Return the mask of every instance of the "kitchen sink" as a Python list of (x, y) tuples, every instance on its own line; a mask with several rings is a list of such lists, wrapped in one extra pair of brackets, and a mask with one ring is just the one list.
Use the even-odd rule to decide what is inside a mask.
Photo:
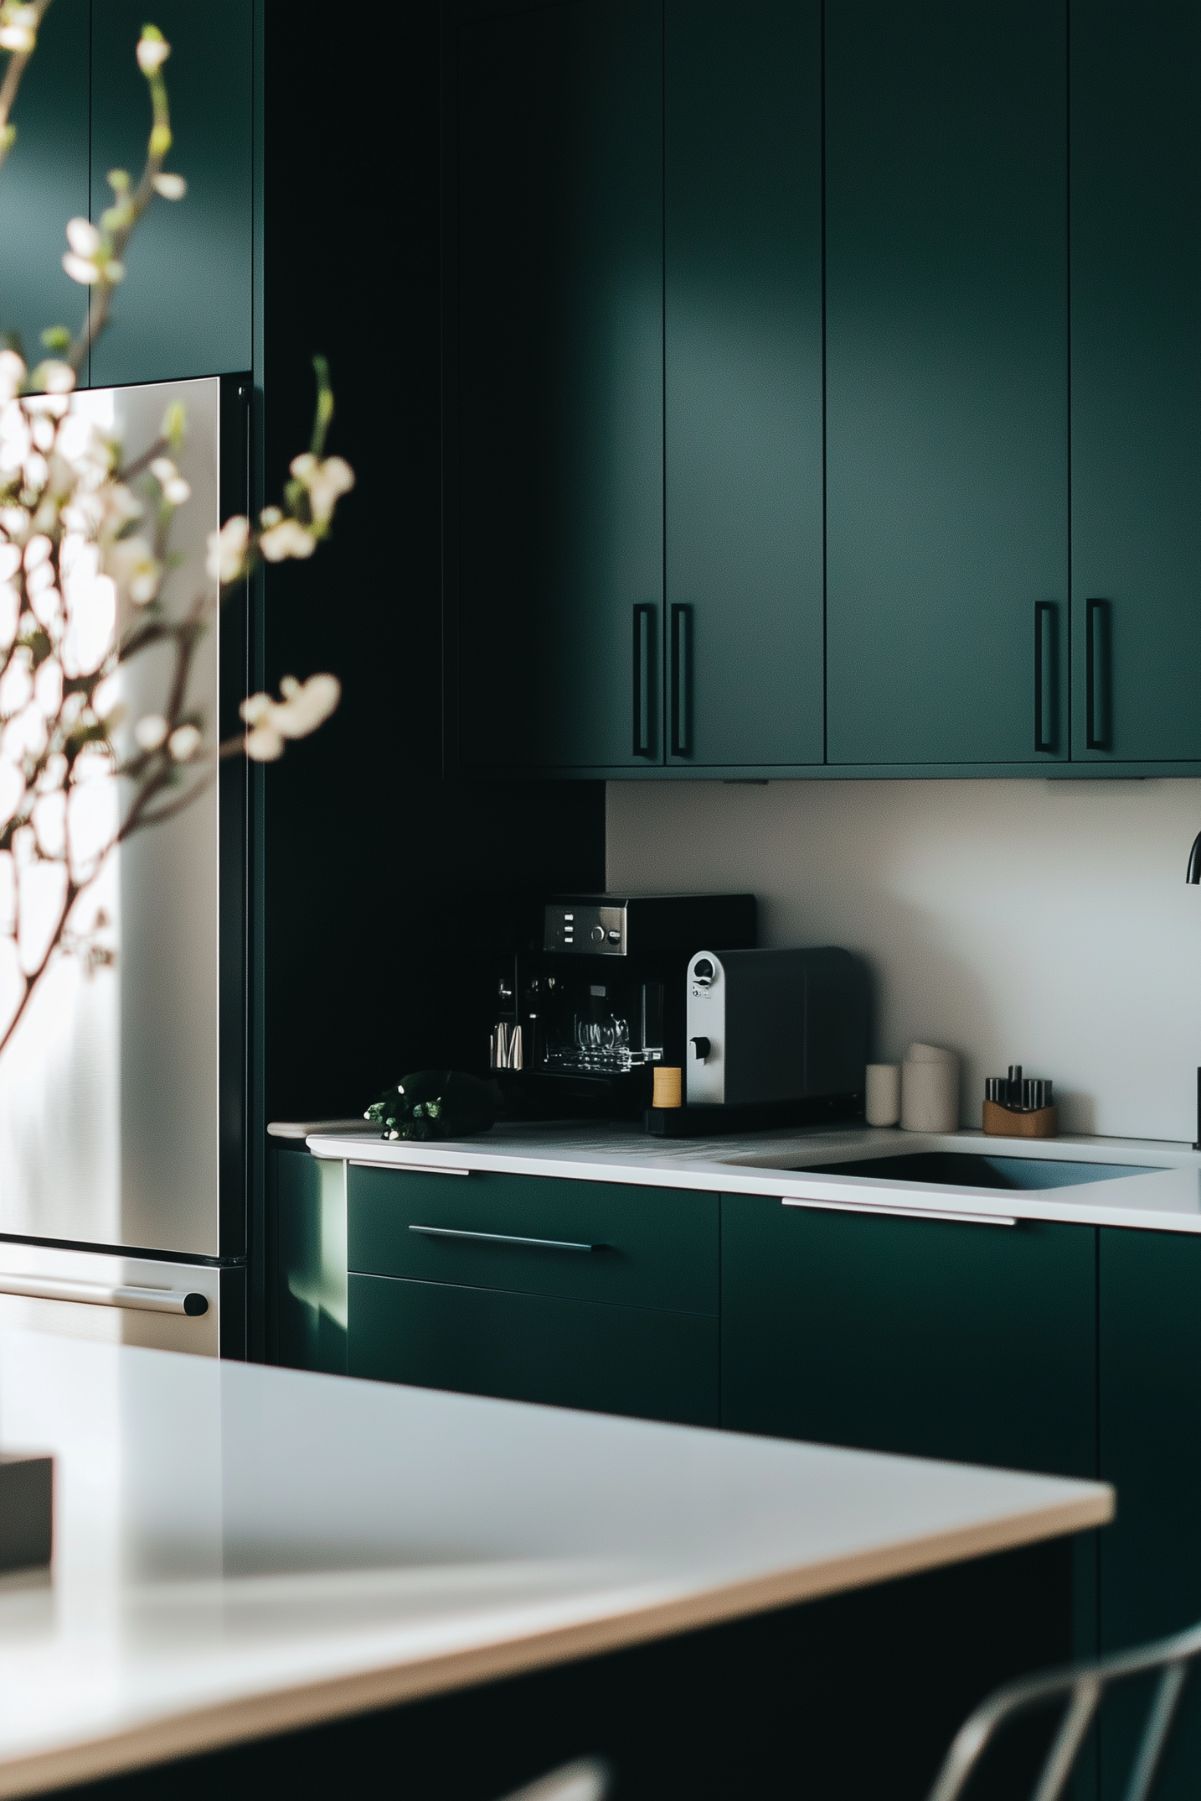
[(980, 1153), (915, 1149), (886, 1155), (844, 1160), (822, 1164), (804, 1163), (775, 1164), (771, 1167), (799, 1174), (854, 1177), (869, 1180), (897, 1180), (943, 1187), (1006, 1190), (1045, 1190), (1157, 1172), (1162, 1166), (1119, 1164), (1061, 1158), (1013, 1157)]

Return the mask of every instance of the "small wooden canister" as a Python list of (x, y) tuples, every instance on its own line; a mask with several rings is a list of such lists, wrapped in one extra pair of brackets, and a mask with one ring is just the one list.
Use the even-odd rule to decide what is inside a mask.
[(660, 1065), (653, 1068), (652, 1107), (658, 1109), (679, 1109), (682, 1105), (682, 1069), (678, 1067)]
[(1058, 1127), (1057, 1107), (1053, 1104), (1033, 1111), (1011, 1109), (986, 1098), (983, 1102), (983, 1130), (985, 1134), (1019, 1138), (1052, 1138), (1056, 1136)]

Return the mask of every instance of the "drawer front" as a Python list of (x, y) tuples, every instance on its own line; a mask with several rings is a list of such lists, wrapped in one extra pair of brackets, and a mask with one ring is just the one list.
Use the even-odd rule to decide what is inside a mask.
[(811, 1211), (749, 1197), (730, 1197), (723, 1219), (723, 1423), (734, 1429), (1067, 1475), (1092, 1476), (1096, 1458), (1096, 1240), (1092, 1227), (1025, 1221), (1011, 1228), (965, 1222)]
[(697, 1314), (669, 1313), (352, 1274), (349, 1283), (349, 1368), (351, 1375), (498, 1397), (698, 1425), (718, 1424), (718, 1320)]
[(623, 1305), (716, 1315), (718, 1304), (718, 1197), (674, 1190), (480, 1172), (460, 1175), (351, 1165), (348, 1188), (349, 1268), (355, 1272)]

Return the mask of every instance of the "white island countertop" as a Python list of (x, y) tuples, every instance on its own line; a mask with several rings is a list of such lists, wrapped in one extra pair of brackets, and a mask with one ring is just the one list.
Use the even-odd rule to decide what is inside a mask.
[[(497, 1126), (487, 1133), (457, 1141), (417, 1143), (382, 1141), (377, 1128), (309, 1134), (307, 1146), (318, 1158), (387, 1165), (493, 1171), (734, 1194), (754, 1194), (889, 1211), (905, 1209), (1182, 1232), (1201, 1233), (1201, 1154), (1185, 1143), (1066, 1135), (1050, 1140), (1006, 1139), (968, 1130), (941, 1136), (859, 1125), (827, 1130), (797, 1130), (698, 1140), (659, 1138), (622, 1124), (569, 1123)], [(1132, 1174), (1043, 1190), (1014, 1190), (958, 1185), (954, 1187), (852, 1174), (809, 1174), (803, 1166), (917, 1151), (969, 1152), (1003, 1158), (1039, 1158), (1131, 1166)]]
[(6, 1444), (57, 1453), (60, 1515), (54, 1572), (0, 1578), (0, 1796), (22, 1795), (507, 1674), (1093, 1527), (1112, 1517), (1113, 1491), (1098, 1484), (724, 1434), (64, 1339), (13, 1334), (0, 1338), (0, 1415)]

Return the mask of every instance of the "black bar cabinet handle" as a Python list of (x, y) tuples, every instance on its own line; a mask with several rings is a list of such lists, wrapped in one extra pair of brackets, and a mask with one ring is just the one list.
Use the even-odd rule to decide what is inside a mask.
[(671, 753), (676, 756), (691, 756), (690, 661), (691, 637), (691, 609), (688, 605), (676, 603), (672, 605), (670, 618), (672, 683), (671, 690)]
[(1086, 603), (1086, 748), (1090, 750), (1108, 750), (1108, 722), (1104, 719), (1105, 636), (1107, 604), (1103, 599), (1091, 598)]
[(637, 756), (653, 755), (651, 693), (652, 671), (652, 628), (654, 609), (649, 603), (637, 603), (633, 610), (633, 754)]
[(593, 1253), (605, 1247), (600, 1245), (581, 1241), (566, 1241), (511, 1234), (502, 1234), (413, 1223), (408, 1228), (411, 1232), (428, 1237), (565, 1251)]
[(1034, 748), (1037, 753), (1049, 753), (1055, 751), (1055, 638), (1056, 608), (1053, 602), (1040, 601), (1035, 604), (1035, 720)]

